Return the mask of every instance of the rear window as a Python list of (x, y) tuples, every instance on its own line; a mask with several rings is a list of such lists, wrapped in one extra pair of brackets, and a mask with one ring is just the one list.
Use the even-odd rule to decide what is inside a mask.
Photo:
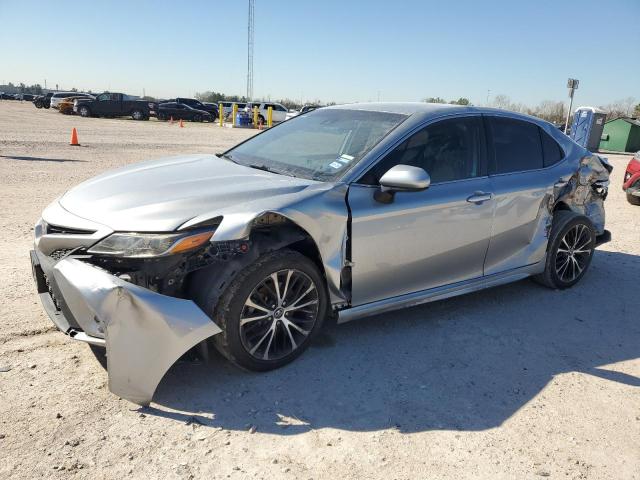
[(494, 155), (492, 169), (493, 174), (499, 174), (532, 170), (542, 168), (544, 164), (541, 138), (538, 126), (530, 122), (500, 117), (489, 117)]
[(542, 143), (543, 155), (544, 166), (547, 167), (553, 165), (561, 160), (564, 156), (564, 152), (556, 141), (548, 134), (541, 129), (539, 129)]

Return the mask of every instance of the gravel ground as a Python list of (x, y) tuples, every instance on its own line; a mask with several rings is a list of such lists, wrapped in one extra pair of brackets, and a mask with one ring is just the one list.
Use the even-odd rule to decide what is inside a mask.
[[(331, 328), (297, 362), (277, 371), (259, 375), (240, 371), (214, 355), (208, 362), (178, 362), (163, 379), (150, 408), (142, 409), (107, 392), (106, 375), (87, 347), (55, 331), (38, 302), (28, 260), (34, 224), (43, 208), (69, 187), (106, 169), (168, 154), (216, 152), (247, 137), (251, 132), (188, 122), (183, 129), (164, 123), (66, 117), (52, 110), (36, 110), (30, 103), (0, 102), (0, 264), (5, 274), (0, 290), (0, 478), (290, 478), (294, 479), (359, 478), (502, 478), (625, 479), (640, 478), (640, 328), (638, 310), (640, 259), (640, 208), (628, 205), (619, 187), (629, 155), (608, 155), (615, 167), (606, 213), (614, 241), (599, 248), (590, 270), (579, 286), (567, 291), (551, 291), (527, 281)], [(82, 147), (68, 146), (71, 127), (77, 126)]]

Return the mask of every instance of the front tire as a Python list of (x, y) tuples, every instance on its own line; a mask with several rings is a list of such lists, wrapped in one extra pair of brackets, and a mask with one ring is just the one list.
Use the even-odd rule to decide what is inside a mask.
[(140, 110), (136, 110), (132, 111), (131, 115), (134, 120), (144, 120), (145, 116), (143, 112)]
[(256, 371), (267, 371), (284, 366), (302, 354), (320, 328), (328, 311), (328, 297), (323, 277), (312, 260), (293, 250), (284, 249), (266, 254), (237, 275), (215, 305), (211, 305), (216, 299), (204, 297), (204, 309), (220, 326), (223, 332), (213, 338), (214, 344), (219, 351), (232, 362), (246, 369)]
[(545, 271), (534, 278), (537, 282), (554, 289), (566, 289), (576, 284), (585, 274), (592, 260), (596, 244), (596, 233), (592, 223), (587, 217), (570, 211), (555, 211), (547, 252)]

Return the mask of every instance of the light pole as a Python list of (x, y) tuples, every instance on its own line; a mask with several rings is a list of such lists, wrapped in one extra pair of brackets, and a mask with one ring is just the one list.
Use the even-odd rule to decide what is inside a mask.
[(566, 119), (564, 132), (566, 136), (568, 129), (568, 125), (572, 109), (572, 105), (575, 91), (578, 88), (579, 80), (577, 79), (568, 78), (567, 87), (569, 90), (570, 103)]

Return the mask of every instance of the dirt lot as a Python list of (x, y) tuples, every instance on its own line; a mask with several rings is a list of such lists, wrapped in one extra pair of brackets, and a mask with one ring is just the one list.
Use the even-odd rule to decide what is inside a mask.
[[(238, 371), (216, 356), (207, 362), (178, 362), (160, 384), (152, 408), (142, 409), (107, 392), (106, 375), (87, 347), (55, 331), (38, 302), (28, 260), (34, 223), (45, 206), (72, 185), (107, 169), (149, 158), (182, 153), (216, 152), (245, 138), (250, 132), (189, 123), (183, 129), (163, 123), (65, 117), (52, 110), (36, 110), (30, 103), (0, 102), (0, 264), (4, 273), (0, 293), (0, 478), (297, 478), (400, 478), (556, 478), (623, 479), (640, 478), (640, 321), (638, 302), (640, 262), (640, 208), (627, 204), (619, 187), (629, 155), (609, 155), (615, 167), (606, 213), (614, 241), (601, 247), (580, 286), (567, 291), (551, 291), (528, 281), (341, 326), (326, 332), (306, 354), (287, 368), (261, 375)], [(71, 127), (77, 126), (82, 147), (68, 146)]]

